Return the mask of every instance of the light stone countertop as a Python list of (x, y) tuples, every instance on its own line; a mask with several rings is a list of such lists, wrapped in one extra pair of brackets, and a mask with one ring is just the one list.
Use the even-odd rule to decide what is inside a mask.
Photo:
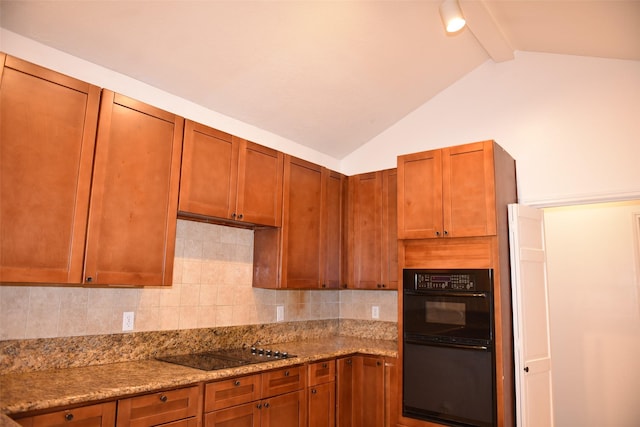
[(397, 357), (398, 349), (396, 341), (355, 338), (339, 336), (278, 344), (278, 348), (297, 356), (289, 359), (276, 360), (229, 369), (210, 371), (205, 371), (154, 360), (134, 361), (92, 366), (0, 375), (0, 414), (11, 415), (31, 411), (52, 409), (58, 407), (119, 398), (124, 396), (173, 388), (240, 375), (357, 353), (393, 357)]

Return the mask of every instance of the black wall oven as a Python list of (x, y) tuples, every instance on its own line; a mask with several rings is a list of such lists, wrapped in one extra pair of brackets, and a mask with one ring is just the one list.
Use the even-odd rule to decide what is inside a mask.
[(404, 269), (403, 277), (403, 416), (425, 420), (453, 426), (494, 426), (496, 417), (494, 333), (493, 320), (493, 270), (440, 270)]

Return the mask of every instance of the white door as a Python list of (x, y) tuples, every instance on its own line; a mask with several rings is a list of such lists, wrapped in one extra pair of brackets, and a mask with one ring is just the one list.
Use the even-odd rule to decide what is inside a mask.
[(522, 427), (553, 427), (552, 378), (549, 329), (549, 319), (543, 211), (518, 204), (510, 204), (509, 209), (509, 220), (511, 256), (515, 371), (517, 426)]

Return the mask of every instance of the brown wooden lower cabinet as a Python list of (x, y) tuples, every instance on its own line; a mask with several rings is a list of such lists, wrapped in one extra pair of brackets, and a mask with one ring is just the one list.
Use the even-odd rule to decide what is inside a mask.
[(381, 356), (356, 355), (338, 359), (337, 390), (337, 427), (387, 427), (393, 424), (391, 406), (388, 402), (395, 397), (391, 392), (393, 384), (386, 380), (390, 377), (386, 370), (385, 358)]
[(108, 403), (96, 404), (70, 409), (62, 410), (45, 414), (16, 419), (14, 420), (23, 427), (60, 427), (64, 426), (75, 427), (112, 427), (115, 425), (116, 411), (116, 402), (106, 402)]
[(336, 373), (336, 360), (327, 360), (309, 364), (308, 368), (309, 376), (308, 399), (308, 427), (334, 427), (336, 423), (336, 385), (335, 381)]
[(261, 374), (256, 374), (205, 384), (204, 411), (204, 427), (302, 427), (307, 425), (307, 400), (306, 396), (307, 372), (307, 367), (301, 365), (269, 371)]

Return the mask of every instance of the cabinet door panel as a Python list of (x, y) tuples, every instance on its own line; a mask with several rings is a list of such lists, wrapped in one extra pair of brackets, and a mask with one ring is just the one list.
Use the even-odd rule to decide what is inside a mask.
[(320, 283), (320, 269), (321, 237), (320, 231), (322, 192), (322, 167), (293, 157), (285, 156), (285, 171), (283, 229), (283, 256), (282, 263), (283, 287), (290, 288), (318, 288)]
[(204, 419), (204, 427), (260, 427), (261, 410), (262, 404), (259, 402), (254, 402), (245, 404), (205, 414)]
[(398, 159), (398, 204), (397, 208), (398, 222), (398, 238), (402, 239), (419, 238), (434, 238), (442, 234), (442, 150), (433, 150), (404, 156)]
[(295, 427), (306, 426), (307, 422), (306, 403), (306, 395), (304, 390), (290, 393), (263, 400), (261, 412), (261, 427)]
[(383, 427), (385, 418), (384, 383), (385, 374), (384, 371), (384, 360), (382, 357), (370, 356), (358, 356), (353, 358), (356, 365), (354, 375), (354, 383), (357, 390), (354, 400), (354, 406), (356, 410), (354, 426), (369, 427)]
[(354, 362), (353, 364), (354, 357), (337, 358), (336, 410), (337, 412), (336, 421), (338, 427), (355, 427), (354, 420)]
[(309, 403), (308, 416), (309, 418), (308, 427), (335, 427), (335, 421), (336, 404), (335, 397), (335, 382), (330, 382), (310, 387), (308, 399)]
[(323, 204), (324, 209), (321, 234), (324, 240), (322, 251), (321, 265), (324, 266), (322, 277), (322, 288), (333, 289), (337, 289), (344, 280), (344, 275), (346, 271), (343, 258), (346, 258), (344, 235), (346, 233), (345, 226), (346, 181), (346, 177), (336, 172), (330, 171), (326, 171), (325, 184), (326, 188), (325, 197)]
[(238, 141), (228, 134), (188, 120), (185, 123), (183, 158), (182, 163), (179, 211), (208, 216), (229, 219), (235, 211), (236, 201), (236, 195), (238, 155)]
[(245, 222), (271, 226), (280, 226), (282, 222), (282, 186), (284, 157), (283, 153), (246, 141), (242, 140), (238, 167), (239, 173), (237, 194), (237, 213), (243, 217), (238, 218)]
[(183, 120), (177, 116), (105, 90), (102, 98), (90, 208), (85, 269), (85, 282), (95, 284), (171, 285), (174, 253)]
[(99, 88), (12, 57), (7, 55), (0, 56), (0, 178), (0, 282), (81, 283), (89, 194), (100, 93)]
[(493, 165), (493, 146), (491, 141), (448, 148), (443, 149), (443, 196), (444, 229), (449, 237), (463, 237), (496, 235), (495, 209), (495, 189)]
[(355, 288), (376, 289), (381, 282), (382, 258), (382, 179), (380, 172), (373, 172), (350, 177), (350, 200), (353, 220), (350, 227), (352, 243), (351, 245), (353, 262), (352, 267), (352, 281), (351, 286)]
[(383, 206), (382, 231), (383, 235), (382, 248), (382, 272), (381, 285), (388, 289), (398, 289), (398, 253), (397, 220), (397, 169), (392, 169), (383, 171), (383, 189), (382, 193), (383, 197)]

